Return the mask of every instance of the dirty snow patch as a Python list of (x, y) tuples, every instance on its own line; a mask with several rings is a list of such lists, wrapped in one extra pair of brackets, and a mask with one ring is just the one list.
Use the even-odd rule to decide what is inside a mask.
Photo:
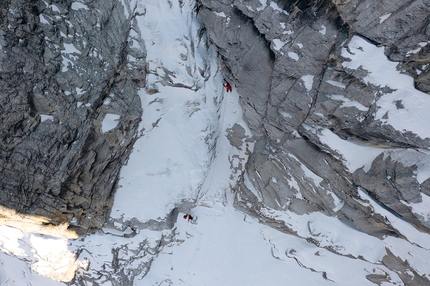
[(71, 6), (71, 9), (76, 10), (82, 9), (89, 10), (89, 7), (86, 5), (82, 3), (78, 2), (73, 2)]

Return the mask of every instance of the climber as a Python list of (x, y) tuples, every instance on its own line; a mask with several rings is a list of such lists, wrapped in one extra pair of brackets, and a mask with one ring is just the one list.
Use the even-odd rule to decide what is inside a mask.
[(223, 86), (225, 87), (227, 92), (231, 92), (232, 90), (232, 88), (230, 84), (224, 79)]
[(184, 219), (188, 219), (188, 223), (189, 222), (193, 220), (193, 217), (189, 214), (185, 214), (183, 217)]

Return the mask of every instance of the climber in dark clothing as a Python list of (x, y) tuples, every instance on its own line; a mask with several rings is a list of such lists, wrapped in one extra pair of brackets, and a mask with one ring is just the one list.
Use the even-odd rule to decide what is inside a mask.
[(232, 90), (232, 88), (230, 84), (224, 79), (223, 86), (225, 87), (227, 92), (231, 92)]
[(188, 219), (189, 222), (193, 220), (193, 217), (189, 214), (185, 214), (183, 217), (184, 219)]

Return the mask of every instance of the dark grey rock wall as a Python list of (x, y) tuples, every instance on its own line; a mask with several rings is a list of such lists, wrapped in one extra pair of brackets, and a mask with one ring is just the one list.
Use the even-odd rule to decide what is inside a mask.
[[(420, 202), (428, 184), (418, 182), (415, 175), (416, 166), (402, 164), (405, 158), (412, 158), (410, 153), (398, 152), (394, 160), (387, 152), (376, 158), (369, 172), (359, 169), (352, 175), (340, 161), (338, 154), (320, 141), (317, 129), (323, 128), (329, 129), (343, 139), (353, 140), (359, 144), (381, 148), (381, 154), (388, 148), (420, 148), (429, 149), (430, 138), (421, 138), (409, 131), (400, 131), (374, 118), (377, 97), (392, 91), (387, 87), (376, 87), (362, 80), (366, 73), (365, 69), (349, 70), (342, 66), (341, 50), (352, 36), (359, 35), (376, 45), (385, 47), (385, 53), (389, 59), (399, 62), (398, 69), (414, 77), (417, 90), (429, 92), (429, 31), (430, 0), (380, 1), (284, 1), (234, 0), (212, 1), (200, 0), (199, 14), (211, 40), (219, 49), (226, 73), (235, 84), (240, 94), (246, 118), (257, 141), (255, 149), (247, 166), (249, 177), (260, 196), (260, 201), (243, 182), (238, 191), (237, 207), (261, 217), (260, 208), (287, 209), (300, 214), (317, 211), (341, 218), (347, 218), (363, 231), (381, 238), (386, 235), (401, 235), (383, 217), (361, 203), (356, 188), (361, 187), (386, 208), (425, 231), (430, 231), (427, 221), (413, 212), (407, 204)], [(367, 110), (352, 107), (342, 108), (340, 102), (330, 98), (329, 94), (338, 94), (362, 104)], [(330, 80), (343, 84), (346, 88), (339, 88), (326, 82)], [(418, 53), (408, 52), (421, 47)], [(312, 174), (321, 178), (312, 180)], [(253, 63), (249, 58), (253, 58), (259, 63)]]
[[(136, 88), (145, 82), (144, 64), (145, 56), (142, 50), (131, 49), (132, 37), (130, 31), (133, 19), (124, 15), (133, 15), (118, 1), (50, 1), (50, 6), (44, 1), (11, 0), (0, 2), (0, 111), (1, 121), (0, 130), (0, 204), (24, 214), (44, 216), (54, 225), (69, 221), (81, 233), (85, 233), (89, 228), (101, 226), (110, 210), (120, 168), (131, 150), (142, 111)], [(120, 115), (117, 127), (104, 133), (101, 127), (106, 114)], [(137, 60), (128, 64), (127, 57), (130, 53)]]

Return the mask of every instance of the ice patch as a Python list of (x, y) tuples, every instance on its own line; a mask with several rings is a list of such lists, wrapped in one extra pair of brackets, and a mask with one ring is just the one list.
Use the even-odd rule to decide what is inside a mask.
[(279, 51), (286, 43), (287, 42), (284, 42), (278, 39), (275, 39), (272, 41), (274, 45), (273, 46), (274, 49)]
[(313, 90), (312, 89), (314, 77), (313, 75), (305, 75), (300, 78), (302, 79), (306, 89), (309, 91)]
[(40, 14), (39, 17), (41, 23), (46, 24), (50, 24), (50, 22), (42, 15), (44, 14)]
[(391, 16), (391, 13), (383, 15), (380, 17), (379, 18), (379, 22), (380, 24), (384, 22), (385, 20)]
[(84, 94), (85, 91), (82, 89), (77, 87), (75, 88), (77, 95), (81, 95)]
[(82, 53), (72, 44), (68, 44), (64, 43), (64, 51), (63, 53), (71, 54), (75, 53), (80, 54)]
[(116, 114), (108, 114), (110, 113), (106, 114), (102, 122), (102, 132), (105, 133), (113, 129), (117, 126), (119, 122), (118, 122), (121, 116)]
[(54, 12), (60, 13), (60, 11), (58, 7), (54, 4), (52, 4), (47, 7), (49, 8)]
[(354, 107), (361, 111), (368, 111), (369, 108), (366, 107), (360, 103), (356, 101), (353, 101), (342, 95), (327, 95), (330, 99), (335, 100), (341, 101), (343, 102), (340, 107)]
[(40, 113), (41, 121), (42, 122), (49, 120), (53, 121), (54, 117), (55, 116), (41, 114)]
[(331, 85), (339, 87), (343, 89), (347, 88), (346, 87), (346, 84), (345, 84), (341, 82), (331, 80), (327, 80), (329, 81), (325, 81)]
[(305, 177), (309, 178), (313, 180), (316, 186), (318, 186), (323, 180), (322, 178), (317, 175), (303, 164), (300, 161), (297, 157), (290, 153), (289, 152), (288, 156), (293, 158), (299, 163), (301, 168), (304, 172)]
[(275, 11), (277, 11), (286, 15), (289, 15), (288, 12), (280, 8), (277, 3), (276, 3), (272, 1), (269, 6)]
[(288, 52), (287, 55), (291, 58), (297, 61), (299, 60), (299, 55), (297, 53), (293, 52)]
[(281, 110), (278, 110), (279, 113), (285, 118), (292, 118), (292, 115), (288, 113)]
[(404, 203), (407, 205), (411, 207), (413, 213), (421, 217), (426, 222), (430, 220), (430, 197), (423, 193), (421, 193), (422, 202), (418, 203)]
[(418, 43), (418, 47), (419, 46), (417, 49), (408, 51), (406, 55), (409, 56), (412, 54), (415, 54), (421, 51), (422, 48), (426, 46), (430, 43), (430, 41), (426, 41), (428, 42), (422, 42)]
[(71, 9), (76, 10), (82, 9), (89, 10), (90, 10), (88, 6), (80, 2), (73, 2), (71, 6)]
[(216, 16), (226, 18), (226, 16), (224, 12), (214, 12)]
[(319, 33), (321, 33), (323, 35), (327, 34), (326, 33), (326, 27), (323, 25), (322, 24), (320, 31), (319, 29)]
[(267, 6), (267, 0), (259, 0), (261, 5), (261, 6), (256, 8), (257, 12), (258, 10), (259, 12), (264, 10)]

